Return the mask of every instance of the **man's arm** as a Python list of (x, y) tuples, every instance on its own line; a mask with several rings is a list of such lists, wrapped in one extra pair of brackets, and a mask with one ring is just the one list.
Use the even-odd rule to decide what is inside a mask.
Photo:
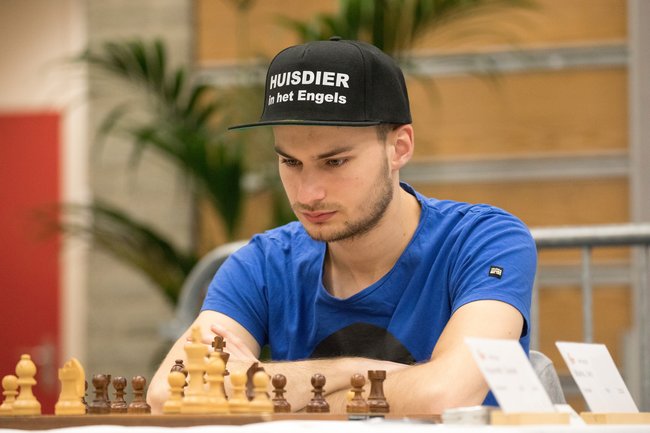
[[(458, 309), (452, 316), (435, 347), (430, 361), (388, 373), (384, 385), (384, 393), (390, 405), (392, 413), (405, 414), (433, 413), (440, 414), (447, 408), (478, 405), (482, 403), (489, 389), (469, 350), (463, 339), (468, 336), (489, 338), (516, 339), (520, 337), (524, 320), (518, 310), (508, 304), (499, 301), (483, 300), (469, 303)], [(334, 412), (345, 412), (348, 387), (327, 396), (327, 400)], [(371, 368), (373, 360), (365, 360)], [(370, 384), (367, 382), (365, 389), (367, 394)], [(364, 369), (358, 372), (366, 374)], [(350, 371), (348, 376), (354, 373)]]
[(510, 305), (500, 301), (482, 300), (469, 303), (459, 308), (451, 317), (435, 347), (430, 361), (388, 376), (384, 384), (385, 393), (393, 411), (400, 413), (441, 413), (448, 408), (477, 405), (482, 403), (489, 389), (464, 340), (467, 336), (476, 337), (510, 339), (519, 339), (524, 322), (521, 313)]
[[(248, 331), (237, 322), (229, 317), (214, 311), (206, 310), (201, 312), (194, 322), (178, 339), (172, 347), (163, 361), (152, 379), (147, 392), (147, 401), (152, 409), (152, 413), (161, 413), (163, 404), (169, 397), (169, 386), (167, 380), (170, 370), (176, 359), (182, 359), (187, 365), (187, 359), (185, 354), (184, 347), (191, 333), (191, 328), (196, 325), (199, 325), (203, 334), (203, 342), (209, 345), (213, 339), (214, 335), (210, 330), (210, 326), (216, 323), (232, 331), (232, 335), (237, 335), (240, 342), (247, 347), (252, 358), (259, 356), (260, 348), (256, 341)], [(230, 342), (227, 342), (227, 349)]]
[[(408, 368), (408, 365), (393, 362), (356, 357), (340, 357), (336, 358), (315, 359), (292, 361), (266, 362), (260, 364), (270, 376), (277, 374), (283, 374), (287, 379), (285, 397), (291, 405), (293, 411), (303, 410), (312, 397), (311, 377), (318, 372), (326, 377), (325, 395), (331, 408), (332, 412), (345, 412), (345, 401), (343, 396), (341, 400), (342, 404), (338, 404), (338, 397), (330, 403), (330, 398), (340, 392), (344, 396), (350, 388), (350, 378), (355, 373), (366, 374), (367, 370), (376, 369), (386, 370), (390, 374)], [(237, 333), (219, 323), (215, 323), (210, 329), (216, 334), (222, 335), (227, 342), (226, 350), (231, 354), (228, 364), (230, 372), (236, 369), (244, 370), (248, 368), (252, 362), (258, 361), (246, 342), (238, 337)]]
[[(163, 404), (169, 397), (169, 386), (167, 380), (170, 370), (176, 359), (182, 359), (187, 363), (184, 348), (193, 326), (200, 325), (203, 335), (203, 343), (210, 344), (216, 334), (221, 335), (226, 342), (226, 350), (230, 355), (227, 367), (230, 371), (246, 371), (253, 362), (257, 362), (261, 350), (255, 338), (239, 323), (226, 315), (214, 311), (203, 310), (195, 321), (181, 337), (175, 342), (151, 381), (147, 394), (147, 400), (154, 414), (161, 413)], [(403, 364), (349, 357), (341, 358), (283, 362), (271, 362), (262, 364), (268, 374), (273, 375), (279, 372), (287, 377), (287, 387), (285, 396), (295, 410), (303, 409), (312, 397), (311, 378), (313, 374), (320, 373), (326, 376), (326, 394), (349, 389), (350, 376), (356, 372), (363, 373), (368, 369), (384, 369), (390, 372), (405, 368)]]
[[(469, 303), (459, 308), (451, 317), (435, 347), (430, 361), (413, 366), (363, 358), (343, 358), (264, 363), (264, 368), (270, 374), (280, 373), (287, 376), (287, 397), (295, 411), (303, 408), (311, 397), (310, 377), (315, 373), (321, 373), (327, 377), (326, 389), (327, 399), (333, 412), (345, 412), (347, 391), (350, 387), (350, 376), (355, 373), (366, 374), (367, 370), (380, 369), (387, 370), (387, 378), (384, 384), (384, 391), (394, 413), (440, 413), (447, 408), (482, 404), (489, 389), (464, 340), (467, 336), (488, 338), (519, 339), (523, 328), (524, 320), (520, 312), (509, 304), (500, 301), (482, 300)], [(247, 346), (226, 328), (218, 325), (211, 327), (213, 331), (222, 335), (230, 343), (227, 347), (235, 359), (251, 359), (253, 352), (247, 352)], [(368, 383), (365, 391), (369, 391)]]
[[(498, 301), (481, 300), (466, 304), (457, 310), (452, 316), (435, 347), (430, 361), (414, 366), (363, 358), (342, 358), (263, 363), (263, 367), (271, 375), (278, 373), (284, 374), (287, 378), (286, 396), (295, 411), (305, 407), (311, 397), (310, 379), (313, 374), (320, 373), (326, 376), (327, 399), (333, 412), (344, 412), (350, 377), (356, 372), (364, 374), (370, 369), (385, 369), (388, 374), (383, 387), (393, 413), (440, 413), (447, 408), (480, 404), (484, 400), (488, 388), (464, 341), (467, 336), (478, 337), (519, 339), (523, 325), (523, 319), (518, 310), (508, 304)], [(228, 366), (231, 371), (247, 369), (251, 363), (257, 361), (260, 349), (254, 338), (237, 322), (222, 314), (204, 310), (195, 322), (201, 326), (204, 331), (208, 329), (223, 336), (227, 343), (226, 349), (231, 355)], [(168, 396), (167, 376), (174, 359), (185, 359), (183, 348), (188, 335), (184, 335), (177, 341), (153, 379), (149, 390), (148, 399), (153, 411), (159, 411)], [(209, 342), (214, 334), (204, 334), (205, 342)]]

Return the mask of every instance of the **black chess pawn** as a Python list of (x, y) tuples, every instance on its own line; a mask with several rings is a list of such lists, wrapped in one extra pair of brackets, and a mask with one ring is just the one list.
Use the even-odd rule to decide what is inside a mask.
[(127, 411), (130, 414), (146, 414), (151, 413), (151, 407), (146, 403), (145, 394), (146, 379), (142, 376), (134, 376), (132, 379), (132, 384), (133, 398), (131, 402), (128, 406)]
[(351, 378), (351, 391), (353, 394), (352, 398), (347, 402), (346, 408), (346, 412), (354, 414), (367, 413), (369, 410), (368, 403), (364, 400), (362, 395), (363, 391), (363, 387), (366, 381), (364, 376), (360, 374), (354, 374)]
[(327, 413), (331, 411), (329, 405), (325, 399), (323, 394), (325, 393), (324, 387), (326, 380), (325, 376), (319, 373), (313, 375), (311, 379), (311, 383), (313, 387), (312, 391), (314, 395), (306, 407), (306, 412), (311, 413)]
[(110, 413), (110, 405), (106, 398), (106, 389), (108, 386), (108, 379), (106, 375), (102, 374), (95, 374), (92, 379), (92, 383), (95, 390), (95, 397), (92, 402), (88, 404), (88, 414), (106, 414)]
[(105, 398), (106, 401), (109, 405), (109, 407), (111, 403), (109, 395), (109, 388), (112, 381), (112, 376), (109, 374), (103, 374), (106, 376), (107, 380), (106, 385), (104, 390)]
[(86, 380), (84, 380), (84, 395), (82, 398), (82, 402), (84, 405), (86, 409), (86, 413), (88, 413), (88, 404), (86, 399), (87, 395), (88, 385), (88, 381)]
[(112, 384), (115, 390), (115, 399), (110, 403), (111, 413), (127, 413), (128, 405), (124, 398), (125, 394), (125, 389), (127, 385), (127, 381), (125, 377), (117, 376), (112, 380)]
[(188, 373), (184, 365), (184, 361), (181, 359), (177, 359), (176, 361), (175, 359), (175, 364), (171, 367), (170, 372), (172, 372), (177, 371), (183, 373), (187, 378)]
[(281, 374), (275, 374), (272, 379), (273, 391), (275, 395), (272, 399), (275, 414), (276, 413), (287, 413), (291, 412), (291, 406), (284, 396), (285, 388), (287, 381), (285, 376)]
[(391, 410), (384, 394), (383, 387), (383, 383), (386, 377), (386, 370), (369, 370), (368, 375), (371, 385), (368, 397), (368, 401), (369, 411), (372, 413), (387, 413)]

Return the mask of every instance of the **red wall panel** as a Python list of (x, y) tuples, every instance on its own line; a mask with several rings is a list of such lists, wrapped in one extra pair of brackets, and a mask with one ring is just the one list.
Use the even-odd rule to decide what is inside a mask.
[(59, 339), (59, 282), (59, 254), (60, 240), (58, 236), (43, 237), (43, 230), (33, 215), (36, 211), (60, 201), (60, 116), (57, 112), (38, 113), (0, 114), (0, 348), (0, 376), (15, 374), (15, 366), (22, 353), (29, 353), (37, 365), (38, 370), (34, 392), (41, 403), (45, 412), (51, 412), (57, 397), (57, 374)]

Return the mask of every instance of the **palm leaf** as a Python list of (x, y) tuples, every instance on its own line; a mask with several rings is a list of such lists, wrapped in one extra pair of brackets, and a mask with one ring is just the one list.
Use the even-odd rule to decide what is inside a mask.
[(280, 24), (293, 30), (303, 41), (316, 40), (325, 40), (334, 35), (340, 36), (345, 39), (360, 39), (370, 42), (384, 51), (397, 57), (415, 43), (417, 39), (427, 31), (434, 30), (449, 23), (492, 12), (506, 7), (529, 8), (534, 5), (534, 0), (340, 0), (338, 12), (328, 14), (321, 14), (315, 17), (313, 21), (307, 22), (286, 18), (279, 20)]
[(174, 305), (177, 301), (180, 287), (188, 274), (199, 259), (196, 255), (187, 251), (183, 251), (175, 246), (161, 233), (151, 228), (146, 222), (135, 219), (122, 210), (100, 201), (96, 201), (90, 205), (66, 204), (53, 209), (42, 209), (37, 215), (41, 226), (47, 230), (45, 234), (62, 232), (69, 236), (85, 238), (124, 263), (137, 269), (156, 285), (161, 288), (166, 299)]
[[(141, 109), (150, 114), (148, 121), (136, 121), (137, 116), (127, 116), (124, 109), (107, 118), (109, 128), (101, 128), (100, 132), (119, 130), (131, 137), (133, 145), (132, 166), (136, 169), (144, 150), (151, 149), (173, 160), (190, 176), (199, 194), (205, 194), (216, 211), (223, 218), (229, 238), (234, 238), (241, 210), (242, 196), (241, 178), (244, 168), (243, 153), (230, 150), (239, 145), (220, 132), (226, 129), (220, 112), (225, 105), (214, 97), (218, 90), (208, 85), (190, 83), (184, 70), (180, 68), (170, 72), (166, 66), (166, 50), (161, 41), (146, 43), (140, 41), (130, 41), (125, 43), (109, 42), (98, 52), (87, 52), (83, 58), (91, 64), (119, 79), (135, 84), (144, 90), (147, 103)], [(210, 157), (210, 154), (219, 154), (218, 158)]]

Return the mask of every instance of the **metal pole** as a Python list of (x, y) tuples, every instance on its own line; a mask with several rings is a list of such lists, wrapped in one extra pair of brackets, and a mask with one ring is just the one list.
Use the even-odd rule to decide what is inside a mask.
[(650, 312), (650, 295), (648, 292), (649, 288), (650, 258), (650, 245), (640, 248), (641, 261), (643, 268), (639, 280), (639, 312), (638, 317), (639, 349), (641, 372), (640, 370), (641, 388), (641, 394), (639, 404), (642, 411), (646, 411), (650, 410), (650, 352), (650, 331), (648, 328), (650, 322), (647, 317)]
[(586, 245), (582, 249), (582, 282), (583, 316), (583, 337), (585, 342), (589, 343), (593, 343), (593, 328), (592, 305), (591, 267), (591, 246)]
[(530, 317), (530, 348), (534, 350), (540, 350), (539, 337), (539, 330), (541, 325), (540, 321), (539, 306), (539, 285), (538, 280), (539, 279), (535, 278), (532, 290), (531, 308)]

